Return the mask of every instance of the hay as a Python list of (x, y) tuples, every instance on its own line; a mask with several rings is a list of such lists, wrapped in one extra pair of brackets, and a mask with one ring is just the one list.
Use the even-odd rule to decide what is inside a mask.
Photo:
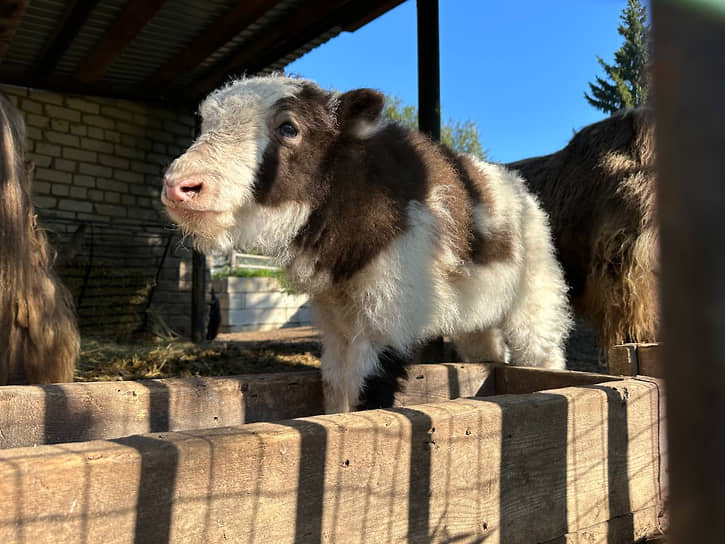
[(82, 342), (80, 360), (75, 373), (75, 381), (98, 381), (131, 380), (174, 377), (217, 376), (301, 370), (319, 367), (320, 346), (318, 342), (306, 342), (279, 344), (268, 342), (216, 342), (197, 344), (182, 340), (158, 342), (126, 342), (103, 338), (84, 338)]

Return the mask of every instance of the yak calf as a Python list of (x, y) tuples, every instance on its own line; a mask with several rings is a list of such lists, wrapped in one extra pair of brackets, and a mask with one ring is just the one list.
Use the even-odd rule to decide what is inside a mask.
[(375, 90), (359, 89), (342, 94), (324, 91), (311, 81), (276, 76), (242, 79), (214, 92), (201, 103), (201, 134), (188, 150), (168, 167), (161, 197), (171, 218), (191, 235), (200, 251), (239, 249), (259, 251), (278, 258), (295, 286), (310, 295), (311, 307), (323, 337), (322, 371), (326, 412), (391, 406), (405, 372), (404, 364), (416, 342), (438, 335), (451, 336), (465, 360), (491, 360), (551, 368), (564, 368), (563, 343), (571, 324), (563, 273), (555, 257), (546, 215), (518, 176), (502, 167), (454, 152), (420, 134), (380, 120), (384, 97)]

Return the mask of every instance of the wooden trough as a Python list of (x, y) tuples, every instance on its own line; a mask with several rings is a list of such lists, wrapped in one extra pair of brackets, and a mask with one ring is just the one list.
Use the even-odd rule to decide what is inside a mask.
[(663, 389), (658, 379), (530, 369), (484, 364), (435, 364), (411, 366), (408, 388), (398, 408), (321, 417), (321, 381), (316, 371), (226, 378), (176, 379), (0, 388), (0, 543), (166, 543), (286, 543), (500, 542), (511, 543), (628, 542), (661, 532), (667, 488), (664, 470)]

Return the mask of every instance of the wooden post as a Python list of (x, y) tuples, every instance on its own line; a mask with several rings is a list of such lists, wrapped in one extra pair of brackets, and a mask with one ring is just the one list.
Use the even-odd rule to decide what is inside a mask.
[(418, 54), (419, 119), (419, 129), (435, 140), (440, 140), (440, 82), (439, 49), (438, 0), (417, 0)]
[(654, 81), (657, 131), (658, 193), (659, 218), (661, 223), (664, 348), (671, 489), (671, 534), (668, 543), (721, 542), (725, 531), (725, 427), (722, 420), (725, 413), (725, 248), (725, 152), (725, 4), (707, 0), (657, 0), (652, 3), (655, 42)]
[(205, 302), (206, 280), (206, 260), (204, 255), (194, 250), (192, 258), (192, 290), (191, 313), (191, 322), (192, 340), (197, 343), (205, 341), (205, 328), (206, 306)]

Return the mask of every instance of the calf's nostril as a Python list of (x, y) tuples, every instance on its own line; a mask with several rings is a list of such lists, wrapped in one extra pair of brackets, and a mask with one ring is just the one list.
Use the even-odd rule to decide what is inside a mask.
[(190, 193), (197, 194), (201, 192), (203, 183), (193, 183), (195, 184), (183, 185), (180, 188), (182, 193)]

